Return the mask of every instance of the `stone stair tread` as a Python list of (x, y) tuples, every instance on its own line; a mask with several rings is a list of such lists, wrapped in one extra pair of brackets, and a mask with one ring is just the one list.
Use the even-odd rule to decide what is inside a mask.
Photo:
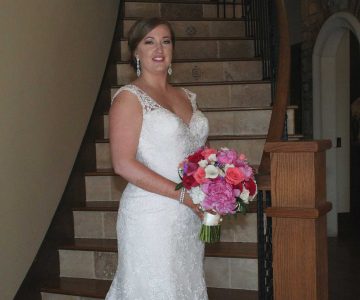
[[(119, 208), (119, 201), (88, 201), (84, 204), (73, 207), (73, 211), (94, 211), (109, 212), (114, 211), (112, 212), (117, 212)], [(254, 201), (250, 203), (250, 205), (248, 209), (248, 213), (256, 213), (257, 209), (257, 203), (258, 202)]]
[[(70, 295), (77, 296), (104, 299), (106, 294), (110, 287), (111, 281), (107, 280), (90, 279), (80, 278), (75, 278), (66, 277), (62, 278), (58, 278), (50, 280), (44, 283), (43, 287), (41, 289), (42, 292), (66, 295)], [(231, 300), (239, 299), (246, 300), (253, 300), (258, 299), (258, 292), (256, 291), (234, 289), (212, 288), (208, 288), (209, 300), (218, 300), (222, 299)]]
[[(205, 256), (210, 257), (244, 258), (257, 259), (257, 243), (241, 242), (219, 242), (212, 244), (206, 244), (205, 249)], [(65, 250), (95, 251), (106, 252), (117, 252), (117, 239), (104, 239), (82, 238), (75, 238), (60, 246), (60, 249)]]
[[(189, 59), (174, 59), (173, 58), (172, 63), (179, 63), (202, 62), (213, 62), (240, 61), (261, 61), (261, 58), (257, 57), (243, 57), (241, 58), (209, 58)], [(117, 61), (117, 64), (129, 64), (129, 60), (125, 60), (127, 61)]]

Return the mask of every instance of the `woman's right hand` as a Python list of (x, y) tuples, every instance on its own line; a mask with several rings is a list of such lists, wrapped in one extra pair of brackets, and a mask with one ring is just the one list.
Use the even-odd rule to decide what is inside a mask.
[(189, 194), (187, 193), (185, 193), (185, 195), (184, 199), (183, 204), (187, 206), (188, 206), (202, 221), (204, 216), (204, 212), (200, 207), (200, 205), (196, 204), (194, 204)]

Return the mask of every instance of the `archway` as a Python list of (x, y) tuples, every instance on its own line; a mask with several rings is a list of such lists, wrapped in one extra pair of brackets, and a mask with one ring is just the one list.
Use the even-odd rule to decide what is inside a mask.
[(327, 199), (333, 203), (333, 209), (328, 218), (328, 234), (331, 236), (337, 236), (337, 214), (340, 212), (348, 212), (350, 204), (350, 105), (349, 69), (350, 67), (349, 48), (349, 36), (350, 30), (360, 42), (360, 23), (355, 16), (347, 12), (340, 12), (333, 15), (325, 22), (320, 31), (315, 44), (313, 55), (313, 113), (314, 135), (314, 139), (331, 139), (333, 144), (332, 148), (327, 154)]

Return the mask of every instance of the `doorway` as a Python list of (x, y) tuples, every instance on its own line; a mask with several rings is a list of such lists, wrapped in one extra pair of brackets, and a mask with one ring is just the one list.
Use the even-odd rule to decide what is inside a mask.
[(355, 40), (360, 41), (360, 24), (356, 17), (349, 13), (345, 12), (341, 12), (333, 15), (324, 23), (317, 38), (314, 49), (313, 58), (313, 95), (314, 139), (331, 139), (333, 147), (327, 152), (326, 177), (327, 175), (327, 200), (333, 203), (333, 208), (328, 217), (328, 236), (337, 236), (338, 232), (338, 213), (348, 213), (350, 209), (350, 109), (350, 46), (351, 32), (354, 36)]

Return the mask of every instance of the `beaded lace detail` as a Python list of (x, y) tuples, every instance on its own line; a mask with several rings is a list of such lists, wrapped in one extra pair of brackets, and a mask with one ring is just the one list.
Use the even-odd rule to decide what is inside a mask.
[[(203, 272), (204, 245), (198, 238), (201, 223), (199, 218), (186, 206), (166, 197), (146, 191), (132, 184), (128, 184), (121, 198), (117, 223), (118, 253), (118, 268), (110, 289), (106, 298), (108, 300), (208, 300)], [(122, 91), (126, 90), (136, 95), (143, 108), (143, 119), (137, 152), (137, 160), (155, 172), (175, 182), (180, 181), (177, 171), (178, 164), (189, 154), (205, 143), (208, 133), (208, 120), (196, 106), (196, 95), (188, 90), (184, 89), (193, 109), (193, 114), (188, 125), (182, 119), (172, 112), (161, 106), (143, 91), (134, 85), (126, 85), (117, 91), (114, 98)]]

